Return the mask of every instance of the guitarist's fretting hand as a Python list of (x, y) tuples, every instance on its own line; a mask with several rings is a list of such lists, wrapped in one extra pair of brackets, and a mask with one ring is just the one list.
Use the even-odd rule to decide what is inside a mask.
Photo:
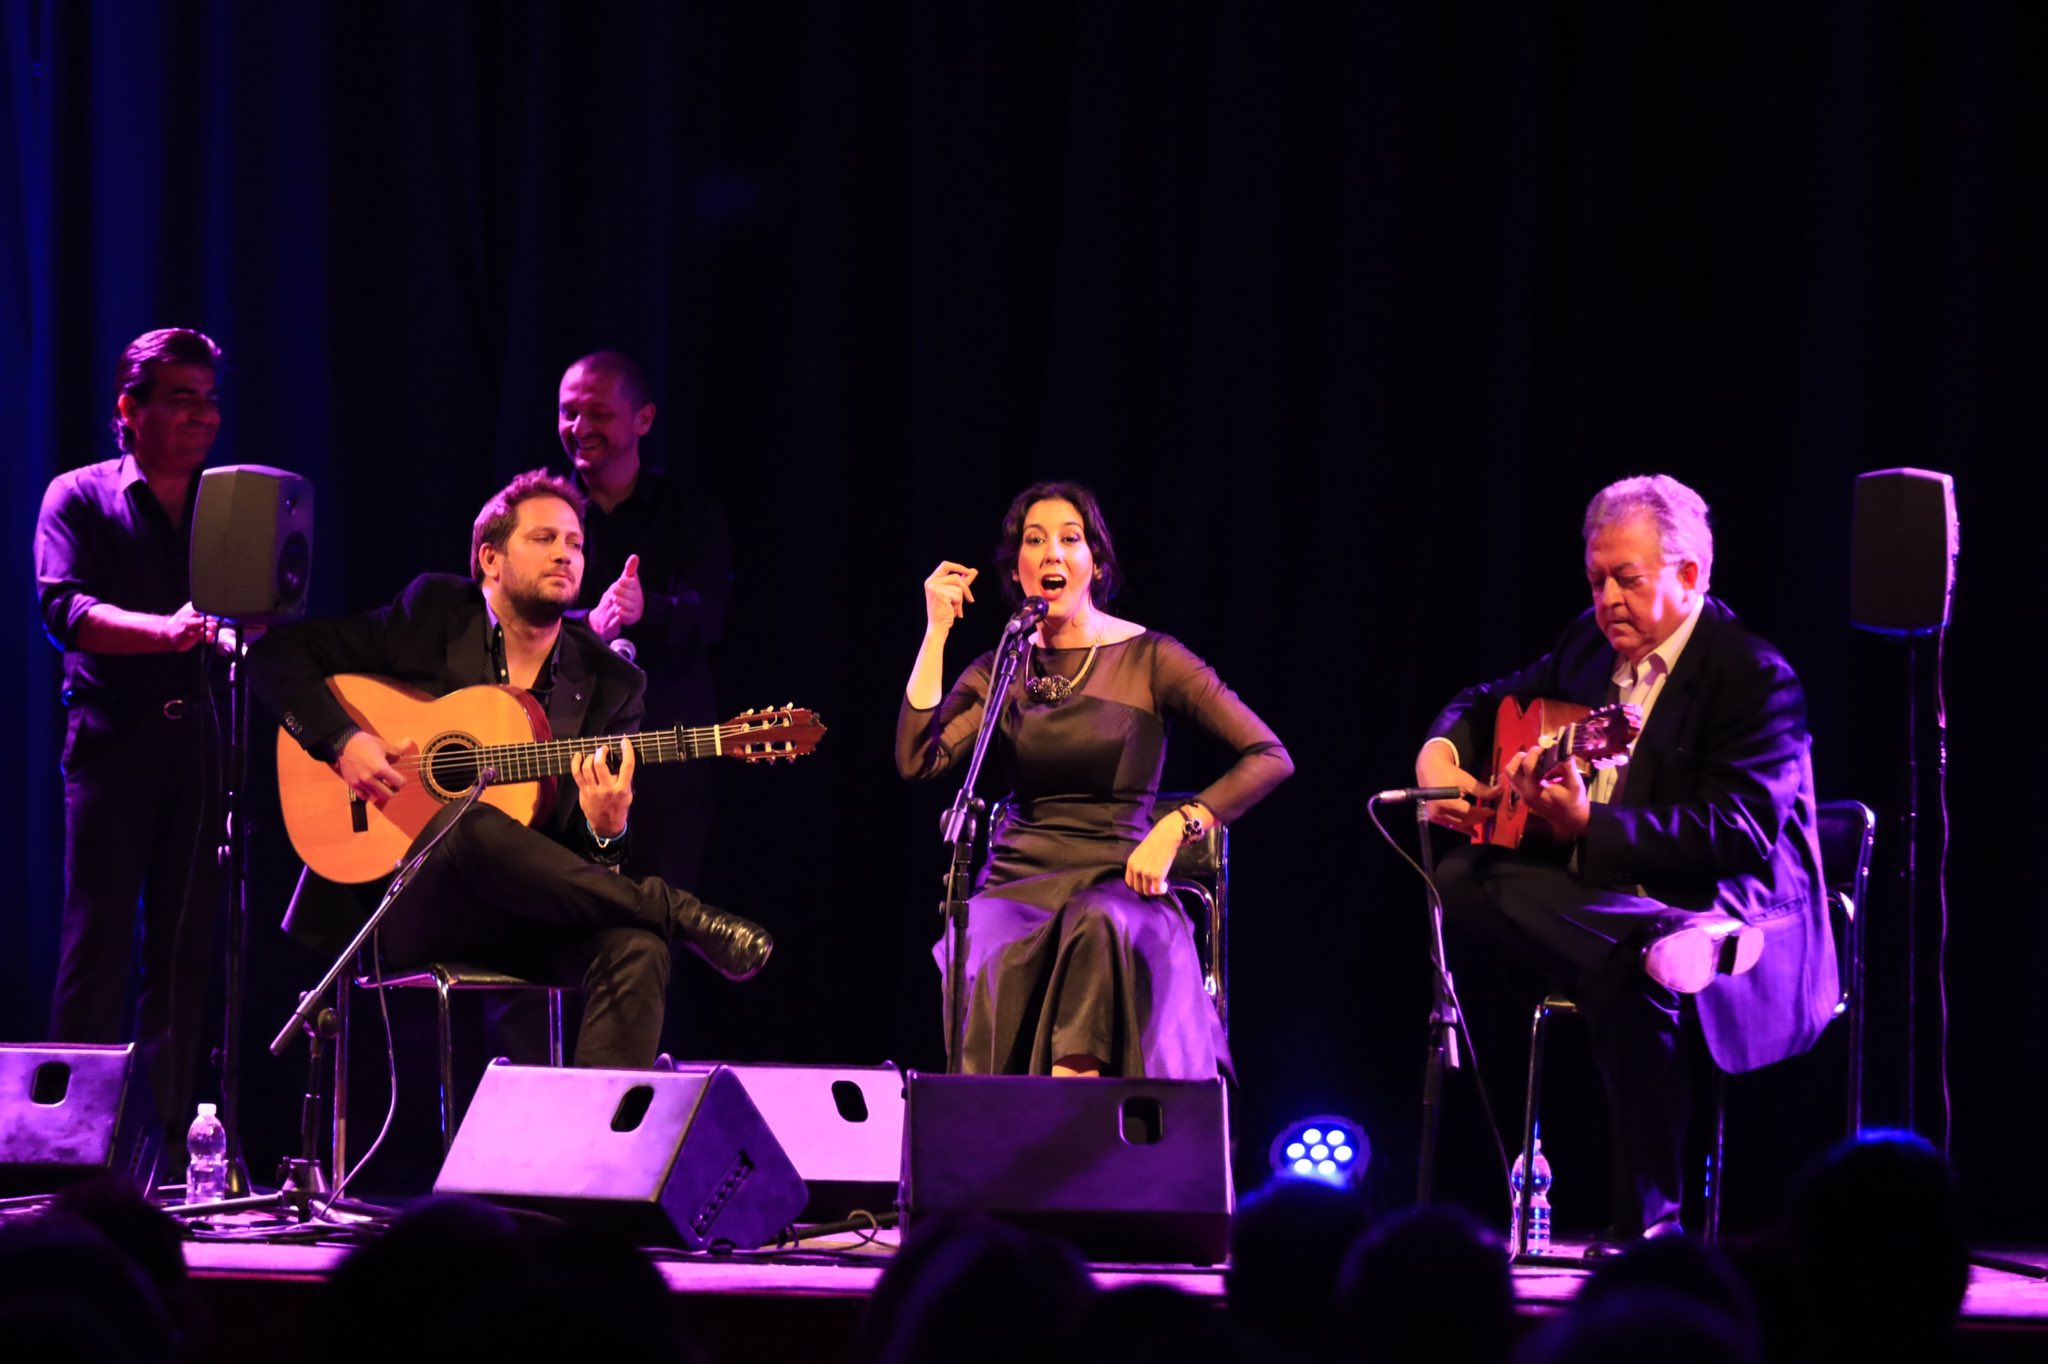
[(368, 730), (358, 730), (345, 744), (333, 767), (355, 797), (380, 808), (406, 785), (407, 777), (393, 765), (393, 760), (417, 755), (417, 744), (411, 740), (397, 747)]
[(1502, 774), (1527, 804), (1532, 815), (1545, 821), (1560, 842), (1574, 842), (1585, 830), (1589, 821), (1590, 801), (1588, 789), (1576, 761), (1568, 759), (1541, 773), (1535, 771), (1532, 754), (1525, 750), (1509, 759)]
[(615, 838), (625, 830), (632, 800), (632, 783), (636, 762), (631, 741), (620, 739), (616, 750), (620, 757), (619, 769), (614, 773), (610, 759), (613, 751), (607, 744), (575, 759), (571, 771), (578, 788), (580, 805), (593, 833), (604, 839)]

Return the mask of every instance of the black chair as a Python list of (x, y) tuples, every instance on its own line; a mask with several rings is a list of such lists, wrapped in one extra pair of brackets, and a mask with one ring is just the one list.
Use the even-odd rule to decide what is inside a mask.
[[(1834, 1017), (1845, 1018), (1849, 1033), (1846, 1134), (1861, 1130), (1863, 1031), (1860, 1003), (1862, 988), (1862, 912), (1875, 833), (1875, 814), (1858, 801), (1836, 801), (1819, 804), (1817, 829), (1841, 991)], [(1576, 1013), (1579, 1007), (1567, 994), (1552, 991), (1537, 1004), (1532, 1018), (1521, 1149), (1524, 1169), (1532, 1165), (1539, 1110), (1546, 1025), (1552, 1014)], [(1710, 1096), (1710, 1134), (1703, 1181), (1704, 1237), (1709, 1242), (1718, 1239), (1726, 1160), (1726, 1074), (1714, 1068)], [(1519, 1257), (1527, 1254), (1528, 1203), (1534, 1189), (1526, 1189), (1517, 1197), (1513, 1252)]]
[[(1228, 831), (1220, 821), (1211, 821), (1201, 839), (1181, 845), (1168, 879), (1168, 892), (1178, 900), (1191, 920), (1204, 973), (1204, 984), (1227, 1038), (1229, 1025), (1227, 940), (1228, 934), (1229, 878)], [(1197, 798), (1197, 793), (1161, 793), (1155, 798), (1154, 811), (1168, 811)], [(999, 829), (1011, 810), (1007, 801), (996, 804), (990, 815), (988, 829)]]
[[(1204, 968), (1204, 987), (1215, 1006), (1226, 1037), (1229, 1029), (1227, 940), (1228, 930), (1229, 874), (1228, 831), (1220, 821), (1210, 821), (1201, 840), (1181, 845), (1169, 877), (1168, 891), (1181, 900), (1195, 928), (1198, 949)], [(1160, 794), (1154, 810), (1170, 810), (1197, 798), (1195, 793)]]
[(436, 1004), (440, 1136), (444, 1153), (451, 1147), (458, 1120), (453, 1053), (452, 994), (458, 991), (524, 992), (541, 990), (547, 995), (549, 1065), (560, 1068), (564, 1063), (563, 1006), (564, 987), (528, 979), (486, 967), (463, 963), (436, 962), (394, 974), (364, 973), (354, 980), (358, 990), (429, 989), (434, 991)]

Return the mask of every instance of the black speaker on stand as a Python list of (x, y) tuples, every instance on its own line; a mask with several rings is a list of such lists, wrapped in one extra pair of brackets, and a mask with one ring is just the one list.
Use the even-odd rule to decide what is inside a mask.
[[(1925, 740), (1921, 733), (1922, 643), (1934, 639), (1934, 744), (1937, 785), (1945, 779), (1945, 718), (1939, 705), (1941, 652), (1950, 613), (1959, 538), (1952, 479), (1946, 474), (1902, 467), (1861, 474), (1856, 481), (1851, 582), (1851, 620), (1856, 629), (1897, 641), (1905, 660), (1904, 788), (1897, 828), (1904, 951), (1903, 1112), (1906, 1124), (1921, 1130), (1919, 1061), (1925, 1034), (1921, 1026), (1924, 998), (1938, 998), (1938, 989), (1922, 993), (1922, 962), (1939, 962), (1940, 924), (1923, 925), (1919, 911), (1919, 757)], [(1932, 1020), (1935, 1052), (1945, 1070), (1945, 1023), (1937, 1011)], [(1946, 1157), (1949, 1147), (1947, 1118), (1942, 1114), (1938, 1143)], [(1858, 1113), (1862, 1112), (1861, 1070), (1853, 1080)], [(1937, 1090), (1945, 1092), (1945, 1080), (1937, 1075)]]
[(226, 651), (230, 657), (228, 738), (221, 762), (222, 859), (229, 891), (223, 987), (226, 1005), (219, 1065), (222, 1117), (230, 1138), (230, 1192), (247, 1193), (249, 1182), (241, 1141), (239, 1093), (243, 975), (247, 949), (248, 844), (246, 811), (241, 808), (247, 770), (249, 701), (244, 664), (250, 630), (302, 616), (308, 605), (313, 539), (314, 498), (311, 482), (297, 474), (257, 464), (204, 469), (192, 518), (190, 548), (190, 598), (195, 608), (235, 627)]

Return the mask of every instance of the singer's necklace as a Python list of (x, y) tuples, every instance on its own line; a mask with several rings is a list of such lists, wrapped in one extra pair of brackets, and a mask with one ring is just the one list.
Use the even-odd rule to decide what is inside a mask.
[(1101, 641), (1099, 637), (1091, 644), (1083, 665), (1071, 680), (1060, 674), (1044, 676), (1029, 675), (1028, 645), (1027, 654), (1025, 691), (1032, 700), (1047, 704), (1057, 704), (1063, 702), (1080, 689), (1094, 662)]

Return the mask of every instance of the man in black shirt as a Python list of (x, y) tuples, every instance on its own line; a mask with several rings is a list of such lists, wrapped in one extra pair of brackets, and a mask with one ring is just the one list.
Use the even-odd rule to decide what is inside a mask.
[[(189, 525), (203, 467), (221, 424), (215, 381), (221, 353), (207, 336), (184, 328), (148, 332), (125, 348), (117, 376), (113, 428), (121, 454), (59, 475), (46, 489), (33, 546), (44, 631), (64, 655), (65, 884), (59, 967), (53, 993), (50, 1033), (60, 1042), (111, 1043), (132, 1035), (169, 1131), (187, 1122), (220, 896), (211, 782), (205, 771), (204, 669), (215, 625), (187, 601)], [(138, 941), (140, 965), (133, 1032), (125, 1028), (127, 996)]]
[[(583, 601), (591, 628), (647, 671), (647, 716), (657, 726), (710, 724), (718, 719), (708, 651), (721, 638), (731, 579), (729, 532), (718, 501), (668, 471), (642, 464), (641, 442), (654, 423), (657, 410), (643, 370), (630, 356), (603, 350), (575, 361), (563, 374), (558, 393), (557, 431), (579, 486), (587, 495), (588, 558)], [(707, 764), (682, 764), (642, 772), (639, 836), (630, 866), (682, 886), (699, 884), (712, 809), (712, 772)]]

